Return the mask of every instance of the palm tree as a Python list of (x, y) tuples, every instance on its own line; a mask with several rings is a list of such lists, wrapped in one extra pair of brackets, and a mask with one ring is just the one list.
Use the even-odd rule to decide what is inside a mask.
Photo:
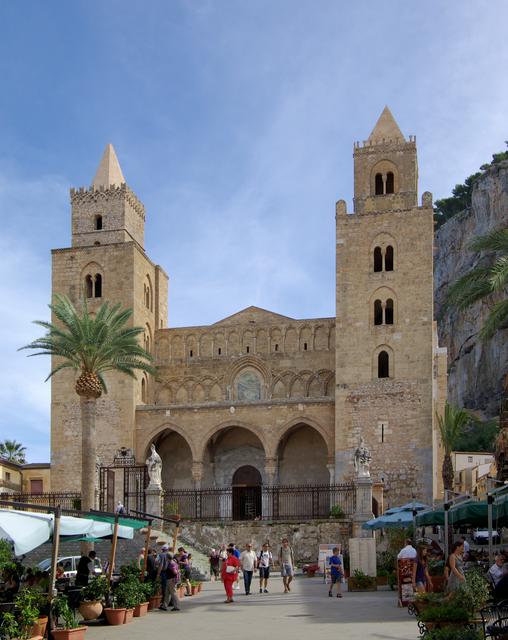
[(152, 365), (153, 357), (138, 344), (138, 338), (145, 330), (140, 327), (125, 327), (132, 314), (132, 309), (121, 310), (119, 303), (112, 306), (107, 302), (103, 303), (94, 317), (88, 312), (85, 302), (82, 312), (78, 312), (70, 300), (64, 296), (56, 295), (54, 304), (48, 305), (59, 323), (36, 321), (34, 322), (47, 330), (46, 335), (21, 348), (38, 350), (34, 355), (50, 355), (56, 358), (47, 380), (60, 371), (69, 368), (80, 373), (75, 382), (75, 390), (80, 398), (82, 434), (81, 479), (81, 508), (86, 511), (95, 507), (96, 444), (95, 429), (96, 407), (97, 399), (107, 390), (104, 374), (109, 371), (118, 371), (135, 379), (135, 370), (142, 370), (154, 375), (156, 371)]
[(25, 464), (26, 460), (25, 454), (26, 452), (26, 447), (14, 440), (6, 440), (0, 442), (0, 457), (1, 457), (11, 462), (15, 462), (21, 464)]
[(457, 408), (447, 402), (445, 404), (444, 415), (436, 415), (438, 425), (444, 450), (444, 456), (442, 468), (442, 473), (443, 483), (445, 491), (452, 491), (454, 483), (454, 472), (451, 457), (451, 453), (455, 446), (457, 440), (466, 424), (472, 420), (473, 418), (467, 410)]
[[(469, 250), (485, 253), (479, 261), (469, 272), (454, 282), (450, 287), (446, 303), (448, 307), (454, 307), (461, 311), (468, 309), (477, 302), (482, 301), (487, 303), (489, 312), (479, 333), (480, 339), (484, 341), (491, 339), (496, 333), (508, 327), (508, 228), (503, 228), (482, 236), (470, 243)], [(506, 394), (508, 387), (508, 376), (505, 380), (504, 395), (502, 402), (500, 420), (500, 431), (496, 443), (496, 460), (498, 479), (503, 480), (508, 479), (508, 398)]]

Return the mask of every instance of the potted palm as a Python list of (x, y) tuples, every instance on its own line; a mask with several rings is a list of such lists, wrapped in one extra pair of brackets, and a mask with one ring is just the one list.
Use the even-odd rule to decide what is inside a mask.
[(87, 626), (81, 626), (77, 623), (74, 612), (69, 605), (66, 595), (59, 595), (53, 602), (53, 612), (57, 627), (51, 631), (54, 640), (83, 640), (87, 629)]
[(95, 620), (101, 615), (103, 608), (102, 602), (109, 592), (109, 587), (107, 577), (99, 575), (94, 577), (89, 581), (88, 585), (83, 588), (82, 593), (82, 599), (79, 605), (79, 611), (84, 620)]

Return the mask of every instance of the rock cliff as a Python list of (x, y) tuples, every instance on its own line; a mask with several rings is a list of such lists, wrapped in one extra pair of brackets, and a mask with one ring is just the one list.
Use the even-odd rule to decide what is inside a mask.
[(479, 257), (468, 250), (467, 246), (471, 240), (494, 229), (508, 226), (508, 160), (491, 166), (476, 184), (473, 191), (471, 208), (453, 217), (436, 231), (434, 272), (435, 280), (435, 314), (438, 321), (439, 343), (448, 349), (448, 398), (450, 402), (477, 411), (484, 419), (498, 415), (500, 399), (505, 377), (508, 372), (508, 330), (501, 331), (489, 342), (482, 343), (478, 338), (478, 333), (488, 310), (486, 303), (478, 303), (466, 312), (447, 311), (443, 309), (448, 285), (478, 263)]

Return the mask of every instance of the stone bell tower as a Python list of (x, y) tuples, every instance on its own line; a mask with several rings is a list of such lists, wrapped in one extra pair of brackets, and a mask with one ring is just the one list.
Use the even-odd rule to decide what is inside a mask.
[(394, 505), (415, 495), (424, 500), (432, 499), (433, 403), (433, 214), (431, 193), (424, 193), (419, 207), (417, 190), (418, 172), (415, 136), (405, 137), (386, 106), (368, 139), (354, 146), (354, 212), (349, 214), (343, 199), (336, 206), (336, 478), (348, 478), (351, 474), (351, 457), (361, 435), (373, 452), (371, 471), (374, 482), (384, 482), (385, 503)]
[[(143, 346), (152, 352), (155, 330), (167, 326), (167, 276), (161, 268), (150, 261), (144, 250), (145, 207), (127, 185), (113, 147), (110, 143), (105, 150), (91, 186), (87, 188), (71, 189), (72, 227), (72, 247), (52, 250), (52, 292), (66, 295), (79, 307), (85, 299), (89, 311), (93, 313), (106, 301), (133, 309), (130, 325), (144, 327)], [(74, 389), (75, 373), (66, 370), (58, 373), (52, 378), (51, 423), (51, 452), (52, 488), (56, 491), (78, 491), (80, 486), (81, 452), (81, 430), (79, 401)], [(108, 390), (98, 401), (98, 413), (96, 422), (98, 458), (101, 464), (110, 464), (119, 447), (135, 448), (135, 408), (149, 401), (152, 391), (152, 382), (146, 374), (138, 371), (136, 380), (117, 373), (110, 373), (105, 376)]]

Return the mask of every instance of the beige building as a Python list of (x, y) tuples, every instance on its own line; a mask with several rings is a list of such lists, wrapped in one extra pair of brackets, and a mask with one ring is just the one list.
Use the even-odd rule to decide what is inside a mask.
[[(355, 181), (354, 213), (348, 214), (344, 200), (336, 203), (337, 301), (336, 318), (295, 319), (253, 306), (208, 326), (167, 328), (167, 275), (149, 260), (143, 248), (144, 206), (126, 184), (112, 146), (108, 145), (90, 189), (71, 190), (72, 218), (72, 248), (53, 250), (53, 293), (65, 293), (77, 304), (85, 297), (92, 312), (106, 299), (134, 308), (133, 323), (145, 327), (145, 347), (154, 353), (159, 371), (158, 380), (141, 377), (137, 381), (111, 374), (108, 379), (109, 393), (98, 401), (97, 439), (100, 464), (109, 466), (120, 447), (133, 450), (137, 463), (143, 463), (153, 442), (163, 459), (163, 484), (166, 489), (272, 485), (327, 485), (352, 478), (352, 455), (361, 435), (371, 449), (373, 480), (384, 485), (386, 507), (415, 496), (429, 502), (439, 491), (440, 466), (434, 415), (444, 402), (446, 389), (446, 352), (438, 349), (433, 314), (433, 214), (431, 193), (425, 193), (418, 205), (416, 139), (406, 140), (386, 107), (367, 141), (354, 149)], [(81, 452), (79, 404), (73, 388), (73, 375), (62, 372), (52, 379), (52, 482), (54, 490), (78, 490)]]
[(0, 494), (29, 494), (34, 495), (47, 493), (51, 491), (50, 480), (50, 463), (32, 463), (22, 464), (4, 459), (0, 457)]

